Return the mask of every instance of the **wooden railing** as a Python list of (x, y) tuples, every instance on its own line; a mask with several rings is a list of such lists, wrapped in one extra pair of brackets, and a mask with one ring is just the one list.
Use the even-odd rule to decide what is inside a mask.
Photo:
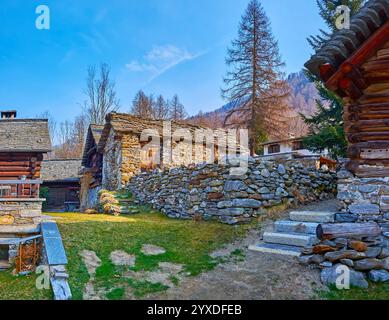
[(34, 199), (39, 198), (39, 193), (40, 185), (42, 184), (42, 180), (0, 180), (0, 199)]

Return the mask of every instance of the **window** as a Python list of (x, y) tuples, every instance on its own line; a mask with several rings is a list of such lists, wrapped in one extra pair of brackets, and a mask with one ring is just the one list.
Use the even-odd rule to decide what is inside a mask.
[(271, 154), (280, 153), (281, 150), (280, 145), (281, 144), (272, 144), (274, 145), (270, 145), (268, 148), (268, 153)]
[(301, 141), (294, 141), (292, 145), (292, 149), (293, 151), (297, 150), (301, 150), (304, 149), (303, 141), (299, 140)]

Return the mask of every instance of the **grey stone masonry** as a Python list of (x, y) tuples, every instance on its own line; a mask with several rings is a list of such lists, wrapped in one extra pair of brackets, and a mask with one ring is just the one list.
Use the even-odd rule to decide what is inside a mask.
[(298, 159), (285, 161), (265, 161), (259, 158), (250, 158), (247, 172), (240, 176), (230, 176), (231, 165), (212, 164), (178, 168), (141, 174), (134, 177), (127, 186), (139, 203), (149, 204), (173, 218), (190, 219), (200, 217), (205, 220), (216, 219), (224, 223), (232, 224), (249, 221), (253, 217), (264, 214), (266, 209), (283, 204), (290, 204), (307, 203), (333, 197), (336, 191), (336, 174), (316, 169), (316, 164), (314, 160)]
[[(358, 221), (371, 221), (382, 222), (389, 219), (389, 177), (373, 178), (360, 178), (356, 176), (342, 166), (338, 173), (338, 198), (341, 204), (341, 211), (345, 213), (354, 215)], [(339, 219), (345, 219), (345, 216), (339, 216)]]

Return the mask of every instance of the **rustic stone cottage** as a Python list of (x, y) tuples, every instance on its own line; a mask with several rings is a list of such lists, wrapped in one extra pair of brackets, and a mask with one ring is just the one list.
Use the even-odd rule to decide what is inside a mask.
[[(213, 131), (209, 129), (185, 123), (172, 121), (167, 123), (161, 120), (144, 119), (127, 114), (117, 113), (111, 113), (107, 116), (105, 126), (92, 125), (89, 129), (82, 163), (83, 167), (81, 181), (81, 210), (96, 208), (98, 191), (102, 189), (119, 190), (126, 186), (133, 176), (145, 171), (153, 170), (205, 162), (211, 159), (216, 160), (228, 151), (227, 142), (230, 138), (225, 130)], [(215, 143), (219, 139), (225, 139), (223, 150), (219, 150)], [(200, 143), (194, 141), (198, 136)], [(240, 152), (239, 146), (236, 153)]]
[(43, 181), (42, 187), (47, 189), (45, 208), (51, 211), (74, 211), (79, 209), (80, 201), (79, 202), (80, 180), (79, 172), (81, 168), (81, 159), (65, 159), (63, 160), (44, 160), (42, 163), (42, 167), (41, 178)]
[[(19, 265), (23, 260), (19, 255), (23, 247), (20, 242), (27, 237), (33, 237), (40, 232), (40, 223), (42, 219), (41, 209), (44, 199), (40, 199), (39, 195), (42, 161), (45, 154), (51, 150), (51, 145), (47, 120), (35, 119), (16, 119), (14, 113), (0, 119), (0, 269), (9, 267), (18, 256)], [(24, 269), (20, 264), (17, 269)]]

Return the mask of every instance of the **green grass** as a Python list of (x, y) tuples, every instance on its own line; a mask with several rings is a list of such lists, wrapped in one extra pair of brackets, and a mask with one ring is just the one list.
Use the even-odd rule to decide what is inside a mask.
[(38, 290), (35, 284), (37, 276), (38, 275), (32, 274), (25, 276), (13, 276), (10, 271), (2, 271), (0, 274), (0, 300), (46, 300), (52, 298), (52, 294), (51, 290)]
[(369, 282), (369, 289), (364, 289), (352, 288), (349, 290), (339, 290), (332, 286), (328, 292), (320, 292), (319, 294), (321, 298), (332, 300), (389, 300), (389, 284), (376, 284)]
[[(170, 219), (155, 211), (143, 210), (144, 213), (131, 216), (89, 215), (74, 213), (56, 213), (50, 215), (61, 218), (57, 222), (64, 241), (65, 247), (69, 262), (68, 269), (70, 276), (69, 282), (71, 287), (74, 299), (81, 299), (84, 288), (89, 279), (89, 275), (80, 255), (81, 250), (93, 250), (102, 261), (102, 265), (96, 270), (95, 286), (105, 291), (108, 299), (118, 299), (123, 298), (126, 286), (132, 287), (135, 297), (142, 297), (149, 293), (166, 290), (165, 286), (126, 278), (125, 273), (130, 269), (126, 267), (117, 267), (112, 264), (109, 258), (111, 251), (122, 250), (136, 255), (136, 264), (132, 271), (148, 271), (157, 270), (159, 262), (169, 262), (185, 265), (184, 271), (194, 275), (213, 268), (218, 264), (218, 260), (212, 259), (209, 254), (224, 244), (244, 235), (249, 226), (229, 226), (214, 222), (200, 222)], [(142, 244), (152, 244), (166, 248), (166, 253), (158, 256), (146, 256), (141, 253)]]

